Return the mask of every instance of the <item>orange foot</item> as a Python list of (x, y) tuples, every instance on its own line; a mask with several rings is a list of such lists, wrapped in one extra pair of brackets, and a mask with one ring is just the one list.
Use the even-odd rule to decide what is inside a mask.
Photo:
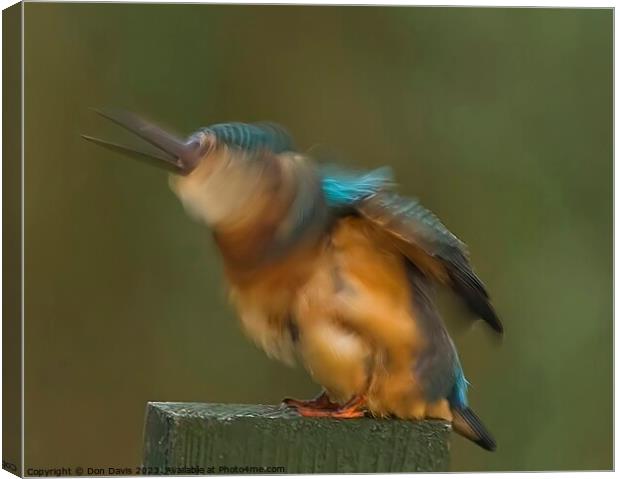
[(289, 398), (285, 398), (282, 402), (288, 406), (297, 409), (302, 408), (306, 409), (321, 410), (334, 410), (339, 408), (338, 404), (331, 402), (326, 392), (324, 391), (312, 400), (300, 400)]
[(356, 396), (344, 405), (340, 407), (329, 409), (320, 409), (305, 407), (297, 407), (297, 410), (300, 415), (306, 417), (325, 417), (343, 419), (359, 418), (364, 416), (366, 412), (365, 406), (366, 400), (364, 396)]

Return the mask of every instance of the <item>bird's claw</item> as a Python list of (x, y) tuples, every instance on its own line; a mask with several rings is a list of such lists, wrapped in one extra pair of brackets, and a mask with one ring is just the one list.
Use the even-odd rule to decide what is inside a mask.
[(307, 401), (302, 401), (288, 398), (283, 400), (284, 404), (295, 409), (302, 417), (325, 417), (341, 419), (362, 418), (366, 413), (365, 405), (366, 403), (365, 397), (361, 396), (354, 398), (342, 406), (335, 403), (331, 402), (325, 393), (314, 399)]
[(309, 400), (300, 400), (291, 398), (287, 398), (283, 399), (282, 403), (289, 407), (291, 407), (299, 410), (301, 408), (305, 409), (322, 410), (331, 410), (339, 408), (338, 404), (331, 401), (326, 393), (323, 392), (313, 399)]

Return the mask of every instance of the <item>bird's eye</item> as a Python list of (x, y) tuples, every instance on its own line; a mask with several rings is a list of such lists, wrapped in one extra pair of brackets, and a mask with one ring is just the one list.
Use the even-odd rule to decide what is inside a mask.
[(185, 145), (189, 153), (182, 160), (184, 171), (188, 174), (195, 169), (195, 168), (206, 155), (210, 152), (214, 145), (214, 141), (213, 135), (211, 135), (207, 132), (199, 130), (188, 137)]
[(212, 148), (214, 143), (214, 139), (213, 135), (203, 130), (199, 130), (190, 136), (187, 141), (187, 145), (193, 150), (200, 156), (204, 155)]
[(188, 139), (187, 144), (193, 147), (199, 147), (203, 145), (207, 140), (208, 135), (204, 132), (200, 130), (191, 135)]
[(189, 147), (195, 150), (199, 149), (202, 145), (202, 143), (199, 139), (191, 137), (187, 144), (188, 146)]

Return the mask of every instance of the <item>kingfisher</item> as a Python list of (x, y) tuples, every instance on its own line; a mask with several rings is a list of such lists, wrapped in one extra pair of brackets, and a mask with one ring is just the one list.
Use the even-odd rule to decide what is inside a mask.
[(370, 171), (352, 171), (320, 163), (296, 148), (289, 132), (275, 123), (221, 123), (200, 129), (185, 139), (135, 114), (122, 110), (103, 109), (96, 112), (144, 140), (144, 147), (131, 147), (83, 134), (91, 142), (170, 170), (170, 186), (190, 216), (209, 227), (220, 253), (231, 300), (246, 334), (269, 356), (290, 365), (299, 360), (322, 390), (316, 398), (305, 400), (286, 398), (283, 403), (305, 417), (352, 419), (367, 415), (415, 420), (436, 419), (451, 423), (453, 430), (489, 451), (497, 449), (491, 434), (467, 403), (467, 382), (455, 346), (433, 301), (436, 287), (450, 288), (478, 318), (483, 319), (496, 333), (503, 334), (503, 326), (490, 301), (487, 290), (472, 268), (466, 246), (417, 200), (397, 194), (390, 169), (385, 167)]

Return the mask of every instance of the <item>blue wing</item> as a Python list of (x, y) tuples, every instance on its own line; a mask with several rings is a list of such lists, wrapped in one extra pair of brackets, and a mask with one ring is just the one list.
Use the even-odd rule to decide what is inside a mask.
[(322, 180), (322, 187), (328, 206), (335, 208), (342, 208), (353, 207), (360, 202), (382, 190), (390, 188), (393, 184), (393, 178), (391, 168), (385, 167), (363, 173), (356, 173), (340, 169), (333, 166), (325, 166), (321, 168)]
[(485, 286), (475, 273), (470, 263), (465, 245), (445, 227), (437, 217), (416, 200), (403, 197), (391, 192), (380, 192), (357, 204), (357, 211), (390, 237), (410, 260), (422, 268), (429, 276), (450, 287), (456, 294), (462, 298), (472, 312), (487, 322), (495, 331), (502, 333), (504, 328), (491, 303)]
[(417, 265), (430, 277), (450, 286), (456, 294), (460, 296), (474, 313), (489, 323), (492, 328), (499, 332), (503, 332), (503, 327), (490, 302), (489, 296), (484, 285), (474, 272), (469, 261), (465, 245), (443, 225), (435, 215), (414, 199), (406, 198), (388, 190), (393, 185), (391, 171), (387, 168), (382, 168), (363, 174), (348, 173), (325, 166), (322, 171), (322, 188), (328, 205), (335, 208), (346, 208), (354, 210), (368, 220), (378, 229), (384, 232), (411, 262)]

